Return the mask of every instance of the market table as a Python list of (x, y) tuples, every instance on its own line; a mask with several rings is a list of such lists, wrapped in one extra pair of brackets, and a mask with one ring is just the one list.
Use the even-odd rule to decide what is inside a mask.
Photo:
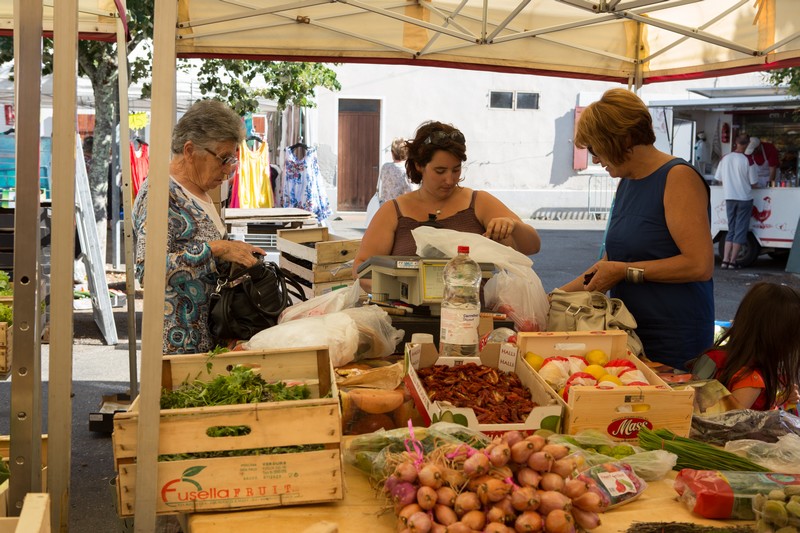
[[(271, 531), (286, 531), (301, 532), (322, 522), (337, 524), (339, 533), (384, 532), (395, 532), (396, 520), (392, 512), (383, 513), (383, 503), (376, 495), (365, 474), (351, 465), (345, 464), (344, 472), (346, 491), (343, 501), (331, 504), (305, 505), (244, 511), (190, 514), (186, 519), (187, 533), (207, 533), (229, 531), (240, 533)], [(673, 483), (676, 472), (671, 472), (666, 479), (649, 483), (644, 493), (636, 500), (602, 514), (600, 527), (594, 529), (592, 533), (623, 533), (633, 522), (690, 522), (695, 524), (721, 527), (727, 525), (748, 525), (754, 522), (708, 520), (692, 514), (683, 504), (677, 501)], [(345, 448), (354, 437), (344, 437)]]

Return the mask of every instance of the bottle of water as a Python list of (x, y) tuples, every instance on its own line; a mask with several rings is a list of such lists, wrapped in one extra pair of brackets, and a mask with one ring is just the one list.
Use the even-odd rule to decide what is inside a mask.
[(458, 246), (458, 255), (450, 260), (443, 269), (444, 292), (441, 305), (440, 356), (476, 356), (479, 337), (478, 328), (480, 317), (480, 294), (481, 272), (480, 266), (469, 257), (469, 246)]

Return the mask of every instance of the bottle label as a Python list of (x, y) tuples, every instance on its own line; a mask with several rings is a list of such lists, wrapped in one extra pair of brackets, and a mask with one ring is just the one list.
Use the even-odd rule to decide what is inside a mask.
[(478, 341), (478, 327), (480, 319), (480, 312), (475, 309), (467, 309), (449, 308), (443, 306), (441, 309), (441, 319), (440, 342), (448, 344), (472, 345), (477, 345)]

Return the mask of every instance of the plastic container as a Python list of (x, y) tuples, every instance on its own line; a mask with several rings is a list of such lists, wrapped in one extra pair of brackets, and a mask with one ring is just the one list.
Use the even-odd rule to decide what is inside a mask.
[(478, 330), (480, 318), (480, 296), (481, 270), (479, 265), (469, 257), (469, 246), (458, 246), (458, 255), (448, 262), (443, 271), (444, 291), (441, 307), (440, 340), (439, 356), (477, 356), (479, 339)]

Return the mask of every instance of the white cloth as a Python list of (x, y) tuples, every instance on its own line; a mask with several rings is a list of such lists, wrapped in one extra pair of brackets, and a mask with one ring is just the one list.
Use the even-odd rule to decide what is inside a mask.
[(743, 153), (732, 152), (722, 158), (715, 173), (715, 180), (722, 182), (725, 200), (740, 200), (744, 201), (753, 199), (751, 185), (758, 184), (758, 178), (755, 165), (751, 165), (747, 157)]
[[(763, 144), (759, 143), (758, 148), (760, 148), (763, 160), (762, 164), (757, 164), (754, 159), (753, 165), (756, 169), (759, 187), (765, 188), (769, 185), (770, 181), (771, 168), (767, 159), (767, 156)], [(776, 181), (778, 178), (778, 174), (776, 170)]]

